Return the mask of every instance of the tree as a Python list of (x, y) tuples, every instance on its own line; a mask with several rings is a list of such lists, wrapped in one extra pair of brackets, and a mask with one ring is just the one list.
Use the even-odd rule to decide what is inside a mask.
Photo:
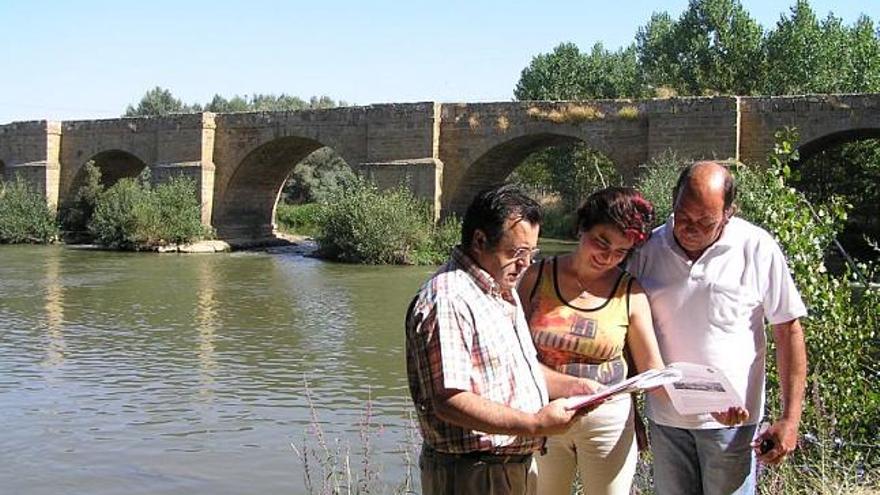
[(320, 202), (325, 200), (335, 191), (354, 180), (355, 176), (349, 165), (336, 153), (328, 146), (315, 151), (298, 163), (288, 178), (282, 191), (284, 201), (290, 203), (299, 203)]
[(251, 110), (250, 104), (246, 98), (236, 95), (228, 100), (221, 95), (215, 94), (211, 102), (205, 106), (205, 111), (217, 113), (245, 112)]
[(639, 75), (635, 45), (612, 52), (608, 50), (600, 43), (596, 43), (589, 54), (584, 54), (572, 43), (561, 43), (549, 54), (540, 54), (532, 59), (530, 65), (523, 70), (514, 92), (515, 97), (519, 100), (575, 100), (640, 96), (645, 93)]
[(762, 40), (764, 32), (758, 23), (749, 16), (738, 0), (691, 0), (687, 9), (677, 21), (672, 21), (668, 14), (655, 14), (648, 25), (637, 32), (637, 47), (640, 62), (645, 71), (645, 79), (654, 87), (668, 87), (683, 95), (718, 94), (754, 94), (760, 90), (760, 68), (763, 64)]
[(156, 86), (155, 88), (146, 92), (136, 107), (129, 105), (124, 113), (123, 117), (148, 116), (159, 116), (174, 113), (182, 113), (197, 112), (201, 110), (200, 105), (186, 105), (180, 100), (174, 97), (169, 90)]
[(789, 94), (880, 91), (880, 41), (872, 21), (864, 15), (851, 27), (844, 26), (840, 19), (830, 14), (821, 23), (806, 0), (799, 0), (791, 10), (790, 16), (782, 16), (765, 40), (767, 67), (766, 83), (762, 92), (769, 94)]

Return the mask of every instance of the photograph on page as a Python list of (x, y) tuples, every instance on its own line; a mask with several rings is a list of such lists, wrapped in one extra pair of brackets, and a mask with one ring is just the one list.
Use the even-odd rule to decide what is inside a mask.
[(670, 364), (668, 368), (678, 369), (681, 373), (681, 378), (674, 382), (670, 382), (663, 385), (672, 402), (673, 406), (679, 414), (685, 415), (702, 414), (726, 410), (734, 406), (744, 407), (744, 403), (723, 373), (712, 367), (698, 364), (678, 362)]

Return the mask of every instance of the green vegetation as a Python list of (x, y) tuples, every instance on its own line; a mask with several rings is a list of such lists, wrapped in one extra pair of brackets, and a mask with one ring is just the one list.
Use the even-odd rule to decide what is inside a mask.
[(285, 183), (282, 192), (282, 201), (297, 204), (324, 201), (334, 191), (354, 180), (355, 176), (350, 166), (336, 153), (330, 147), (324, 147), (313, 152), (297, 164)]
[(347, 106), (347, 102), (341, 101), (337, 102), (327, 96), (313, 96), (307, 101), (298, 97), (284, 94), (276, 95), (272, 94), (236, 95), (229, 99), (216, 94), (211, 101), (204, 105), (197, 103), (185, 103), (173, 95), (170, 90), (157, 86), (146, 92), (137, 105), (129, 105), (124, 112), (123, 117), (138, 117), (167, 115), (172, 113), (219, 112), (287, 111), (300, 110), (333, 108), (337, 106)]
[(88, 229), (98, 243), (113, 248), (140, 250), (172, 244), (183, 244), (210, 236), (209, 229), (200, 223), (200, 206), (197, 198), (195, 183), (192, 179), (176, 176), (155, 187), (150, 184), (148, 170), (137, 178), (124, 178), (99, 195)]
[(9, 182), (0, 181), (0, 243), (48, 243), (57, 239), (59, 232), (53, 213), (47, 204), (44, 195), (32, 189), (22, 177), (17, 177)]
[[(880, 33), (872, 20), (864, 15), (849, 27), (831, 13), (820, 21), (807, 0), (797, 0), (788, 13), (781, 15), (773, 29), (765, 29), (752, 18), (738, 0), (691, 0), (686, 10), (677, 19), (664, 12), (656, 13), (636, 34), (632, 45), (612, 52), (597, 44), (588, 52), (582, 52), (573, 43), (562, 43), (549, 53), (536, 55), (522, 73), (513, 93), (518, 100), (580, 100), (602, 98), (632, 98), (731, 94), (740, 95), (773, 95), (815, 93), (880, 92)], [(792, 167), (801, 174), (793, 174), (787, 182), (807, 193), (813, 201), (826, 202), (836, 195), (855, 207), (840, 241), (862, 259), (877, 259), (877, 253), (867, 246), (880, 240), (876, 206), (880, 201), (880, 141), (873, 139), (834, 146)], [(545, 195), (566, 194), (565, 203), (577, 202), (603, 182), (574, 182), (567, 176), (571, 169), (614, 168), (608, 157), (592, 158), (577, 145), (542, 151), (526, 159), (511, 179)], [(638, 118), (638, 113), (628, 108), (620, 118)], [(565, 186), (577, 183), (578, 192), (564, 191)]]
[(430, 206), (403, 187), (382, 192), (374, 185), (364, 180), (356, 180), (329, 195), (319, 214), (321, 231), (317, 238), (320, 253), (328, 258), (348, 262), (374, 264), (438, 264), (447, 258), (453, 246), (459, 242), (460, 222), (453, 217), (435, 225)]
[(295, 204), (291, 204), (283, 202), (279, 202), (276, 207), (275, 220), (281, 231), (298, 234), (315, 237), (322, 231), (320, 227), (322, 206), (317, 203)]
[(79, 232), (86, 231), (96, 208), (100, 197), (104, 190), (101, 180), (101, 171), (92, 161), (88, 161), (83, 168), (83, 182), (77, 189), (72, 199), (66, 204), (62, 204), (58, 213), (61, 226), (65, 231)]
[[(830, 275), (823, 265), (824, 252), (843, 226), (847, 211), (842, 201), (834, 198), (826, 204), (813, 204), (801, 193), (787, 185), (795, 152), (796, 134), (788, 130), (777, 133), (777, 146), (768, 163), (763, 167), (737, 165), (734, 170), (740, 184), (739, 206), (742, 216), (768, 230), (780, 243), (787, 256), (794, 279), (810, 312), (804, 323), (809, 363), (808, 388), (801, 429), (803, 435), (800, 447), (782, 469), (765, 471), (767, 481), (760, 484), (761, 493), (779, 493), (781, 486), (785, 493), (847, 493), (856, 486), (877, 488), (877, 480), (870, 475), (880, 464), (877, 448), (880, 438), (876, 426), (880, 420), (880, 392), (876, 391), (877, 364), (880, 351), (880, 291), (853, 284), (852, 274)], [(671, 207), (671, 191), (682, 163), (671, 154), (646, 169), (639, 186), (656, 205), (661, 215)], [(775, 350), (772, 343), (768, 355), (768, 416), (773, 419), (779, 415), (779, 385), (776, 373)], [(876, 265), (861, 267), (868, 274), (876, 271)]]

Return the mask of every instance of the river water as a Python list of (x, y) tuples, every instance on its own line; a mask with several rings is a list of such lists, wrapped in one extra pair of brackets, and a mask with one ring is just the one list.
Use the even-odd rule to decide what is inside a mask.
[(403, 317), (408, 301), (436, 267), (359, 266), (324, 262), (289, 251), (196, 255), (163, 255), (85, 250), (54, 246), (0, 246), (0, 493), (56, 494), (302, 494), (321, 491), (328, 466), (344, 472), (348, 459), (352, 479), (363, 478), (363, 459), (369, 459), (370, 493), (398, 493), (409, 479), (418, 491), (415, 463), (419, 443), (413, 422), (405, 372)]

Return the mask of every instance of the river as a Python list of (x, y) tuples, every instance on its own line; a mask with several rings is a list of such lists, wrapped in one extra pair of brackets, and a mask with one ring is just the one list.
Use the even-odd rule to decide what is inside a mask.
[(406, 382), (403, 317), (408, 300), (436, 267), (357, 266), (325, 262), (287, 251), (197, 255), (161, 255), (74, 249), (68, 247), (0, 246), (0, 452), (0, 486), (4, 493), (57, 494), (61, 493), (116, 494), (266, 493), (289, 494), (308, 493), (305, 468), (308, 463), (313, 492), (320, 492), (325, 467), (342, 468), (347, 458), (356, 479), (367, 457), (374, 493), (393, 493), (418, 474), (414, 462), (418, 447)]
[[(370, 413), (371, 467), (389, 487), (405, 479), (404, 445), (411, 432), (403, 350), (402, 318), (409, 298), (434, 268), (357, 266), (328, 263), (294, 254), (236, 253), (225, 255), (159, 255), (80, 250), (61, 247), (5, 246), (0, 247), (0, 440), (0, 485), (5, 493), (175, 494), (192, 493), (306, 493), (302, 460), (291, 446), (317, 448), (312, 426), (319, 424), (330, 448), (351, 446), (353, 470), (362, 459), (361, 418)], [(321, 474), (313, 461), (313, 476)]]

